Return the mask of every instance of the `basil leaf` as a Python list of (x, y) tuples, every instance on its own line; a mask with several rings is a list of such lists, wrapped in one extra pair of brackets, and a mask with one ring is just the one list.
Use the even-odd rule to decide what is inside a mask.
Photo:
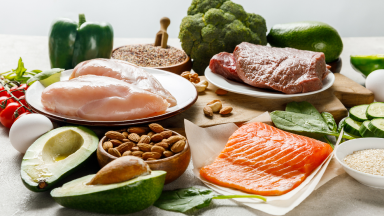
[(15, 70), (14, 72), (16, 73), (16, 78), (21, 78), (24, 74), (27, 69), (24, 67), (24, 63), (22, 62), (22, 58), (20, 57), (18, 62), (18, 66)]
[(46, 79), (55, 74), (64, 71), (64, 69), (56, 68), (52, 68), (54, 69), (47, 70), (37, 74), (29, 79), (28, 78), (27, 84), (29, 85), (36, 81), (38, 81)]
[(292, 102), (288, 103), (286, 107), (286, 111), (310, 115), (320, 120), (324, 119), (323, 118), (321, 114), (318, 111), (311, 103), (304, 101), (302, 102)]
[(330, 130), (336, 132), (337, 132), (337, 125), (334, 118), (333, 119), (333, 115), (327, 112), (322, 112), (321, 114), (324, 120), (327, 124)]

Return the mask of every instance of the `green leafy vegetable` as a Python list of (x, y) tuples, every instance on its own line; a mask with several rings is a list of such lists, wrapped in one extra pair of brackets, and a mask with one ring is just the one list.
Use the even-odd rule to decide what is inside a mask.
[(24, 66), (24, 64), (21, 57), (20, 57), (17, 68), (10, 71), (8, 71), (0, 73), (4, 78), (9, 80), (10, 81), (16, 81), (20, 83), (25, 83), (32, 77), (41, 72), (41, 70), (37, 70), (27, 71), (27, 70)]
[(52, 68), (54, 69), (50, 69), (35, 75), (35, 76), (32, 77), (28, 79), (27, 84), (30, 85), (34, 82), (37, 81), (43, 80), (48, 78), (53, 75), (57, 73), (60, 73), (65, 70), (64, 69), (56, 68)]
[(330, 130), (334, 132), (337, 132), (337, 125), (333, 117), (333, 115), (327, 112), (325, 112), (321, 113), (321, 114), (324, 120), (327, 124)]
[(338, 128), (338, 132), (341, 132), (341, 129), (344, 128), (345, 124), (345, 120), (347, 117), (343, 118), (339, 123)]
[(153, 205), (157, 207), (166, 210), (170, 211), (183, 212), (183, 213), (194, 209), (200, 209), (209, 206), (213, 198), (214, 199), (219, 199), (242, 198), (257, 198), (266, 201), (266, 198), (258, 195), (228, 195), (230, 196), (222, 195), (218, 195), (214, 194), (211, 190), (205, 189), (200, 189), (191, 187), (191, 188), (173, 190), (171, 191), (163, 191), (160, 197)]
[(286, 111), (310, 115), (314, 117), (319, 120), (323, 120), (323, 117), (311, 103), (304, 101), (302, 102), (292, 102), (288, 103), (286, 107)]

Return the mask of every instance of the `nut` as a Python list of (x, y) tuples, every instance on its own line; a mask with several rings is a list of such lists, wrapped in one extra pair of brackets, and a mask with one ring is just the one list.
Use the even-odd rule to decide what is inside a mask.
[(128, 132), (124, 131), (123, 133), (122, 131), (122, 135), (126, 138), (124, 139), (128, 138)]
[(197, 91), (197, 92), (201, 92), (205, 91), (208, 85), (208, 82), (206, 80), (202, 80), (204, 81), (201, 81), (197, 83), (193, 83)]
[(140, 151), (140, 148), (137, 146), (133, 147), (132, 147), (131, 151), (133, 152), (136, 151)]
[(128, 139), (124, 139), (121, 141), (126, 142), (130, 142), (130, 140)]
[(178, 141), (174, 144), (172, 145), (171, 150), (172, 152), (176, 153), (181, 152), (184, 148), (186, 144), (187, 143), (183, 140), (180, 140)]
[(104, 150), (108, 152), (109, 147), (110, 148), (113, 148), (113, 144), (109, 141), (105, 142), (104, 142), (102, 146)]
[(113, 148), (109, 148), (108, 151), (108, 153), (116, 157), (121, 157), (121, 154), (117, 149)]
[(126, 151), (121, 155), (123, 156), (127, 156), (132, 155), (132, 152), (130, 151)]
[(144, 143), (140, 143), (137, 145), (141, 151), (146, 152), (150, 152), (152, 147), (152, 145)]
[(172, 136), (165, 141), (170, 145), (174, 144), (175, 143), (180, 140), (185, 140), (185, 137), (184, 137), (180, 135), (176, 135)]
[(151, 138), (147, 135), (142, 135), (139, 141), (139, 143), (148, 143), (146, 144), (150, 143)]
[(150, 131), (147, 135), (150, 137), (155, 134), (153, 131)]
[(212, 117), (213, 116), (213, 112), (211, 108), (212, 107), (207, 106), (206, 105), (203, 109), (204, 114), (209, 117)]
[(126, 130), (130, 133), (143, 134), (147, 133), (148, 129), (147, 127), (131, 127)]
[(120, 140), (112, 139), (108, 142), (110, 142), (114, 145), (112, 146), (116, 146), (114, 147), (121, 145), (122, 143)]
[(162, 140), (163, 140), (163, 136), (159, 133), (154, 134), (151, 138), (151, 141), (156, 142), (154, 143), (159, 142)]
[(123, 135), (120, 133), (116, 131), (109, 131), (105, 133), (105, 136), (110, 139), (112, 139), (121, 140), (125, 138), (124, 135)]
[(142, 157), (143, 152), (141, 151), (133, 151), (132, 154), (132, 156)]
[(190, 78), (190, 82), (192, 82), (194, 84), (196, 84), (200, 82), (200, 78), (198, 77), (192, 77)]
[(136, 133), (132, 133), (128, 135), (128, 138), (132, 141), (136, 142), (136, 143), (140, 141), (141, 137)]
[(158, 159), (153, 158), (149, 158), (145, 160), (149, 161), (153, 161)]
[(146, 152), (142, 154), (142, 158), (145, 160), (149, 158), (153, 158), (157, 159), (161, 158), (161, 154), (157, 152)]
[(162, 135), (163, 139), (166, 139), (170, 137), (170, 135), (171, 137), (173, 133), (171, 132), (173, 131), (164, 131), (160, 133)]
[(184, 78), (188, 79), (189, 81), (190, 77), (190, 72), (188, 71), (184, 71), (186, 72), (181, 73), (181, 76)]
[(193, 78), (197, 78), (200, 76), (196, 73), (190, 73), (190, 79)]
[(151, 152), (157, 152), (161, 154), (166, 150), (162, 147), (160, 146), (154, 146), (151, 148)]
[(222, 108), (219, 113), (223, 115), (225, 115), (231, 113), (231, 111), (234, 109), (232, 107), (228, 106), (223, 108)]
[(163, 154), (165, 157), (169, 157), (175, 154), (171, 151), (164, 151)]
[(225, 90), (218, 88), (220, 89), (218, 89), (214, 92), (218, 95), (225, 95), (229, 92)]
[(219, 100), (214, 100), (212, 101), (208, 103), (207, 102), (207, 106), (209, 106), (212, 110), (214, 112), (219, 112), (222, 107), (222, 102)]
[(162, 142), (164, 141), (157, 143), (153, 146), (159, 146), (165, 149), (168, 149), (169, 148), (169, 144), (166, 142)]
[(160, 133), (164, 131), (164, 129), (161, 125), (156, 123), (153, 123), (149, 125), (149, 127), (152, 131), (156, 133)]
[(115, 148), (121, 153), (125, 153), (123, 152), (128, 151), (132, 149), (135, 145), (133, 142), (126, 142), (124, 143), (123, 143), (117, 147)]

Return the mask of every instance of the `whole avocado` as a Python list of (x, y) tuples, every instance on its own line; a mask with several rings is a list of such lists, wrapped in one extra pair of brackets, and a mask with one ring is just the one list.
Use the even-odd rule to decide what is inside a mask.
[(199, 74), (203, 74), (206, 67), (207, 67), (212, 56), (220, 52), (232, 52), (236, 46), (242, 42), (249, 42), (255, 44), (267, 45), (266, 35), (267, 29), (265, 19), (259, 15), (251, 13), (246, 13), (242, 6), (231, 1), (227, 0), (193, 0), (191, 5), (188, 10), (188, 16), (184, 17), (180, 26), (179, 38), (183, 49), (193, 60), (193, 70)]
[(303, 50), (308, 50), (318, 52), (322, 52), (325, 54), (326, 62), (329, 63), (334, 61), (338, 59), (343, 49), (343, 44), (341, 38), (336, 29), (325, 23), (312, 21), (308, 21), (304, 22), (298, 22), (282, 24), (277, 24), (272, 27), (267, 37), (268, 42), (271, 46), (276, 47), (289, 47), (298, 49)]

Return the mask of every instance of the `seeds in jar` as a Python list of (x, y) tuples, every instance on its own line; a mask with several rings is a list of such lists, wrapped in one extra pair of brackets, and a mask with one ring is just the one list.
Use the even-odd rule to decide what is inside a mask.
[(344, 163), (345, 161), (346, 165), (355, 170), (374, 175), (384, 176), (384, 149), (365, 149), (367, 150), (354, 151), (352, 154), (348, 155), (344, 158)]
[(169, 66), (179, 64), (183, 62), (187, 59), (187, 54), (183, 50), (168, 46), (167, 48), (162, 48), (159, 46), (155, 46), (152, 44), (136, 44), (134, 45), (129, 45), (121, 47), (115, 50), (112, 54), (112, 58), (127, 61), (142, 67), (158, 67)]

